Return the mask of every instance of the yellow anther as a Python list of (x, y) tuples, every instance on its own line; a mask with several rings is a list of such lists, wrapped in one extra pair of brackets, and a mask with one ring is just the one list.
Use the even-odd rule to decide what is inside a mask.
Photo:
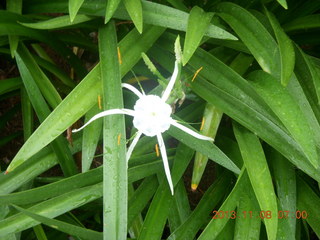
[(120, 66), (122, 64), (122, 60), (120, 48), (118, 46), (117, 49), (118, 59)]
[(155, 145), (156, 156), (159, 157), (160, 156), (158, 144)]
[(101, 101), (101, 97), (102, 96), (98, 95), (98, 106), (101, 111), (102, 108)]
[(119, 147), (121, 140), (121, 132), (118, 136), (117, 141), (118, 139), (117, 143)]
[(192, 79), (192, 83), (193, 82), (199, 73), (203, 68), (204, 67), (200, 67), (195, 73)]
[(203, 116), (201, 124), (200, 131), (204, 129), (203, 128), (205, 123), (205, 118)]

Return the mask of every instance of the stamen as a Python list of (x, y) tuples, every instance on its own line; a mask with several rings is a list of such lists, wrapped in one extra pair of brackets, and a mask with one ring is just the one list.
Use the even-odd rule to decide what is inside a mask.
[(120, 49), (118, 46), (117, 49), (118, 59), (120, 66), (122, 63), (122, 59)]
[(118, 136), (117, 141), (118, 139), (117, 143), (119, 147), (120, 144), (121, 138), (121, 132)]
[(201, 124), (200, 131), (203, 130), (204, 125), (205, 121), (205, 118), (203, 116)]
[(100, 110), (102, 110), (101, 97), (102, 96), (98, 95), (98, 106)]
[(199, 73), (203, 68), (204, 67), (200, 67), (195, 73), (191, 81), (193, 82)]
[(158, 144), (155, 145), (156, 156), (159, 157), (160, 156)]

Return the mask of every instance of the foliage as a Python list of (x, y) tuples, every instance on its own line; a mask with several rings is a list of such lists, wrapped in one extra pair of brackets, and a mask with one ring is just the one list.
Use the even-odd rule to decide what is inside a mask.
[[(0, 239), (66, 239), (71, 236), (75, 239), (134, 239), (145, 240), (168, 239), (172, 240), (193, 239), (309, 239), (320, 238), (320, 157), (320, 85), (319, 24), (320, 2), (311, 0), (245, 0), (181, 1), (107, 0), (83, 1), (7, 0), (6, 5), (0, 5), (0, 95), (4, 108), (0, 115), (0, 129), (7, 134), (1, 137), (2, 159), (11, 158), (9, 163), (1, 160), (0, 191)], [(182, 48), (179, 80), (174, 88), (173, 118), (190, 128), (215, 139), (214, 143), (197, 139), (173, 126), (163, 134), (175, 190), (172, 197), (165, 175), (161, 158), (155, 150), (156, 139), (143, 136), (137, 145), (128, 164), (125, 158), (126, 147), (136, 134), (131, 117), (111, 116), (91, 124), (81, 132), (71, 135), (71, 130), (80, 126), (103, 109), (127, 107), (131, 109), (137, 99), (135, 95), (121, 88), (121, 81), (132, 84), (148, 93), (160, 95), (170, 78), (176, 60), (174, 42), (178, 35), (181, 40)], [(21, 117), (22, 132), (18, 129), (8, 130), (7, 126), (17, 119), (16, 114)], [(5, 150), (9, 145), (16, 147), (14, 157)], [(195, 203), (194, 196), (201, 195), (201, 200)], [(20, 140), (24, 142), (20, 148), (17, 144)]]

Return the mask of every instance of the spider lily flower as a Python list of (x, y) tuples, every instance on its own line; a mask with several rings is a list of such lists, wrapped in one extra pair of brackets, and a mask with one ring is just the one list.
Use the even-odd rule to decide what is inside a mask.
[(71, 132), (76, 132), (81, 130), (96, 119), (106, 116), (116, 114), (126, 114), (133, 117), (133, 125), (138, 131), (127, 151), (126, 158), (128, 161), (138, 141), (142, 134), (151, 137), (156, 136), (159, 146), (164, 166), (166, 176), (172, 195), (174, 194), (173, 185), (164, 142), (161, 134), (169, 129), (171, 125), (172, 125), (193, 136), (199, 139), (213, 141), (214, 139), (200, 134), (182, 125), (172, 118), (171, 119), (172, 107), (166, 102), (168, 99), (172, 90), (178, 75), (178, 63), (176, 60), (173, 74), (166, 88), (161, 97), (154, 95), (147, 95), (138, 91), (136, 88), (129, 84), (123, 83), (122, 87), (126, 88), (139, 97), (134, 106), (134, 110), (128, 109), (112, 109), (101, 112), (93, 117), (84, 125), (80, 129), (75, 129)]

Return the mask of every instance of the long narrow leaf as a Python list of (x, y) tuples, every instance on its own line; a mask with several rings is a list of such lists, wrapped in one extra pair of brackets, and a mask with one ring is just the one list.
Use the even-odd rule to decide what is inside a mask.
[(143, 27), (143, 14), (142, 9), (141, 0), (124, 0), (124, 4), (131, 18), (137, 29), (140, 33), (142, 33)]
[(112, 17), (113, 17), (114, 13), (118, 7), (118, 6), (121, 1), (122, 0), (110, 0), (108, 1), (107, 2), (107, 3), (105, 15), (105, 23), (109, 22)]
[(293, 44), (292, 42), (282, 29), (275, 16), (270, 12), (266, 9), (265, 10), (266, 14), (272, 26), (274, 32), (276, 36), (279, 46), (281, 62), (281, 82), (283, 86), (287, 85), (293, 72), (294, 67), (295, 63), (295, 54)]
[(219, 201), (221, 201), (223, 197), (231, 187), (231, 182), (232, 178), (229, 173), (224, 172), (219, 178), (215, 180), (213, 184), (209, 187), (203, 196), (196, 208), (184, 222), (169, 236), (168, 240), (181, 239), (193, 239), (204, 223), (207, 222), (208, 217), (208, 213), (210, 213), (215, 208)]
[(39, 215), (15, 205), (12, 206), (21, 212), (37, 221), (41, 222), (42, 223), (59, 231), (60, 231), (76, 236), (81, 237), (81, 238), (90, 240), (93, 239), (103, 239), (103, 234), (89, 229), (87, 229), (71, 224), (57, 220), (46, 217)]
[(69, 0), (68, 3), (68, 7), (70, 18), (70, 20), (72, 23), (77, 15), (78, 11), (83, 3), (85, 1), (83, 0)]
[(252, 80), (250, 83), (266, 102), (277, 115), (286, 127), (295, 140), (298, 142), (311, 163), (317, 168), (319, 167), (319, 163), (317, 151), (315, 141), (315, 136), (309, 125), (307, 120), (303, 113), (296, 102), (284, 88), (270, 75), (261, 71), (257, 71), (250, 74), (248, 78)]
[(319, 195), (317, 195), (300, 177), (297, 183), (298, 198), (297, 201), (298, 209), (295, 216), (293, 217), (299, 218), (306, 219), (308, 223), (319, 238), (320, 236), (320, 232), (319, 219), (318, 210), (320, 206), (320, 200)]
[(280, 77), (280, 58), (278, 46), (273, 38), (262, 24), (251, 13), (237, 5), (232, 3), (224, 2), (218, 5), (219, 14), (234, 30), (249, 49), (264, 71), (269, 73), (276, 77)]
[[(238, 198), (241, 193), (245, 193), (245, 189), (249, 183), (248, 176), (248, 175), (244, 168), (239, 175), (239, 176), (235, 185), (230, 193), (227, 198), (220, 207), (218, 211), (223, 211), (223, 212), (227, 211), (229, 212), (234, 211), (239, 200), (239, 198)], [(216, 239), (227, 223), (230, 219), (228, 218), (217, 219), (213, 218), (206, 227), (201, 234), (198, 239), (199, 240)]]
[[(168, 184), (162, 173), (161, 181), (160, 185), (157, 190), (149, 208), (140, 234), (138, 239), (141, 240), (158, 239), (160, 240), (162, 235), (164, 226), (168, 217), (170, 207), (172, 200), (172, 196), (170, 192)], [(177, 150), (175, 157), (174, 165), (172, 169), (172, 179), (174, 187), (178, 183), (189, 163), (193, 155), (193, 150), (182, 144), (180, 144)]]
[(286, 212), (294, 213), (296, 210), (296, 201), (297, 197), (296, 182), (296, 178), (295, 171), (293, 165), (289, 162), (281, 155), (277, 151), (271, 150), (267, 158), (270, 159), (274, 175), (275, 184), (279, 201), (279, 208), (278, 219), (279, 217), (278, 232), (277, 239), (291, 239), (295, 237), (296, 229), (296, 218), (288, 217), (286, 216)]
[[(26, 65), (24, 60), (19, 53), (24, 51), (23, 47), (18, 49), (15, 55), (20, 72), (29, 97), (32, 104), (41, 122), (50, 114), (50, 110), (42, 96), (34, 79), (30, 71)], [(59, 163), (65, 175), (72, 175), (77, 172), (76, 167), (71, 154), (66, 143), (66, 140), (60, 135), (52, 144), (53, 148), (58, 157)], [(6, 170), (9, 172), (9, 169)]]
[(21, 25), (31, 28), (38, 29), (54, 29), (68, 27), (77, 24), (89, 21), (93, 19), (93, 17), (91, 17), (84, 15), (78, 15), (72, 20), (74, 21), (70, 21), (70, 17), (68, 16), (63, 16), (57, 17), (47, 20), (39, 22), (33, 23), (28, 23), (20, 22)]
[(187, 65), (186, 64), (189, 60), (200, 43), (202, 38), (207, 30), (210, 24), (211, 18), (212, 20), (213, 13), (207, 13), (197, 6), (194, 6), (191, 11), (188, 19), (188, 23), (184, 45), (182, 63), (183, 61), (183, 65)]
[[(33, 134), (23, 146), (13, 160), (7, 170), (11, 171), (48, 144), (90, 109), (97, 102), (97, 96), (101, 93), (100, 82), (100, 65), (97, 65), (87, 76), (63, 101), (52, 113), (46, 120)], [(121, 71), (123, 76), (141, 57), (141, 52), (145, 52), (150, 46), (162, 33), (164, 29), (152, 27), (154, 28), (145, 29), (144, 33), (140, 35), (135, 31), (129, 34), (119, 45), (122, 53), (123, 63), (121, 66)]]
[[(50, 218), (58, 216), (75, 208), (77, 208), (102, 196), (102, 183), (79, 189), (73, 191), (41, 203), (28, 208), (28, 210), (36, 214), (40, 214)], [(19, 232), (26, 229), (35, 226), (39, 222), (21, 213), (19, 213), (0, 221), (0, 235), (1, 237), (7, 234)]]
[[(103, 147), (104, 151), (103, 162), (103, 192), (104, 212), (103, 216), (104, 226), (104, 240), (120, 239), (125, 239), (127, 234), (127, 184), (127, 171), (125, 127), (124, 126), (124, 115), (113, 115), (105, 118), (103, 122)], [(103, 91), (103, 105), (105, 110), (110, 109), (123, 108), (123, 100), (121, 82), (121, 76), (117, 50), (117, 39), (114, 21), (110, 21), (107, 25), (99, 30), (100, 69)]]
[[(183, 31), (185, 32), (187, 28), (188, 17), (188, 13), (178, 10), (174, 8), (153, 2), (147, 1), (141, 1), (142, 5), (143, 13), (143, 19), (144, 23), (167, 28)], [(58, 5), (55, 3), (47, 2), (43, 3), (39, 4), (34, 3), (26, 6), (26, 12), (33, 13), (46, 12), (50, 12), (54, 13), (56, 12), (67, 13), (67, 2), (62, 2)], [(85, 0), (80, 10), (80, 14), (100, 16), (105, 16), (105, 0), (98, 0), (93, 2)], [(215, 25), (211, 24), (205, 34), (205, 36), (220, 39), (238, 40), (235, 36), (221, 28)], [(130, 17), (123, 6), (120, 4), (117, 10), (113, 16), (123, 20), (130, 20)]]
[(234, 124), (234, 132), (239, 145), (244, 164), (247, 170), (250, 181), (254, 192), (259, 204), (261, 210), (266, 212), (270, 210), (271, 216), (269, 219), (268, 217), (264, 219), (269, 240), (275, 240), (277, 235), (278, 219), (276, 215), (278, 212), (277, 201), (273, 186), (271, 176), (262, 147), (258, 138), (247, 130), (238, 124)]

